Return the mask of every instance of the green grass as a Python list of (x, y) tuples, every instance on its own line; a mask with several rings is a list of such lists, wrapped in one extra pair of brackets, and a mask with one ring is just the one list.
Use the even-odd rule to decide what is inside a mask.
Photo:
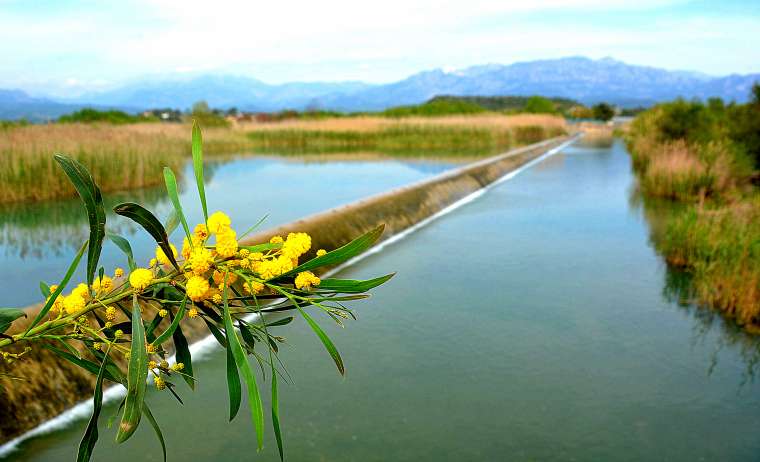
[(533, 143), (560, 134), (557, 130), (536, 126), (517, 127), (509, 129), (501, 129), (478, 127), (431, 126), (417, 126), (411, 125), (388, 127), (374, 131), (278, 129), (255, 131), (248, 134), (257, 150), (284, 153), (312, 153), (367, 151), (386, 153), (430, 152), (458, 154), (470, 152), (488, 153), (520, 145)]

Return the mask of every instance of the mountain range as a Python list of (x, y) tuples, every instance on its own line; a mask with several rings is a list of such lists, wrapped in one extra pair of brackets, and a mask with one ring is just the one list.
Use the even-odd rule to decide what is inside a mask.
[(678, 97), (703, 99), (716, 96), (728, 101), (746, 102), (753, 82), (760, 81), (760, 74), (713, 76), (689, 71), (673, 71), (652, 67), (628, 64), (611, 58), (593, 59), (582, 57), (570, 57), (558, 59), (520, 62), (507, 65), (486, 64), (448, 72), (439, 69), (421, 72), (399, 81), (386, 84), (371, 84), (354, 81), (332, 82), (296, 82), (280, 84), (269, 84), (250, 77), (223, 75), (198, 75), (140, 79), (111, 90), (83, 94), (73, 99), (34, 98), (19, 90), (0, 90), (0, 118), (28, 118), (34, 120), (53, 118), (81, 107), (109, 107), (135, 111), (151, 108), (189, 108), (195, 101), (206, 100), (211, 107), (225, 108), (235, 107), (249, 111), (267, 111), (314, 108), (348, 111), (379, 110), (394, 106), (421, 103), (437, 95), (488, 96), (511, 95), (519, 96), (538, 95), (570, 98), (589, 104), (605, 101), (624, 107), (645, 106)]

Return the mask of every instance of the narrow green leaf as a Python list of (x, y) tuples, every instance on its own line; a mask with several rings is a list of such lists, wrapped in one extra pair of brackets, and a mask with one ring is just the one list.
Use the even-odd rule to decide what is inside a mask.
[(27, 317), (26, 313), (23, 310), (11, 308), (0, 308), (0, 333), (3, 333), (7, 331), (15, 320), (21, 317)]
[(277, 372), (275, 368), (274, 363), (270, 355), (270, 361), (272, 374), (271, 397), (271, 408), (272, 424), (276, 439), (280, 460), (284, 462), (284, 454), (279, 414), (278, 387), (278, 383)]
[(384, 230), (384, 224), (357, 238), (349, 243), (322, 256), (314, 258), (300, 265), (296, 268), (283, 274), (276, 279), (284, 278), (295, 275), (301, 272), (311, 270), (325, 266), (334, 266), (362, 253), (373, 245), (380, 237)]
[(129, 218), (141, 225), (154, 239), (175, 268), (179, 269), (177, 262), (171, 249), (166, 230), (159, 220), (149, 211), (138, 204), (132, 203), (123, 203), (114, 207), (114, 212), (119, 215)]
[(171, 236), (176, 229), (180, 223), (179, 217), (176, 211), (172, 209), (172, 211), (167, 218), (164, 224), (164, 226), (168, 236)]
[(162, 449), (163, 457), (164, 462), (166, 462), (167, 458), (167, 454), (165, 441), (161, 429), (147, 404), (143, 402), (143, 413), (146, 417), (151, 425), (160, 443)]
[(299, 306), (296, 307), (319, 338), (334, 361), (340, 373), (344, 376), (345, 372), (344, 364), (341, 357), (335, 346), (326, 334), (312, 318)]
[(204, 221), (208, 222), (208, 214), (204, 182), (202, 143), (202, 135), (200, 127), (195, 119), (193, 120), (192, 135), (192, 154), (194, 171), (198, 190), (204, 216)]
[(249, 246), (240, 246), (241, 249), (246, 249), (252, 252), (263, 252), (271, 250), (276, 250), (282, 248), (282, 243), (265, 243)]
[(93, 412), (79, 446), (77, 460), (77, 462), (88, 462), (91, 458), (94, 447), (98, 439), (98, 420), (102, 408), (103, 392), (102, 387), (108, 358), (104, 358), (98, 370), (93, 398)]
[(256, 229), (267, 219), (269, 215), (267, 214), (261, 218), (253, 225), (246, 230), (242, 235), (240, 235), (238, 239), (241, 240), (250, 233)]
[(238, 413), (241, 402), (241, 395), (242, 391), (239, 374), (237, 368), (232, 352), (231, 348), (226, 348), (226, 357), (227, 379), (229, 399), (229, 420), (232, 421)]
[(80, 249), (72, 262), (62, 280), (33, 321), (28, 327), (25, 333), (25, 335), (41, 321), (47, 314), (55, 301), (65, 288), (77, 268), (87, 246), (87, 242), (85, 242)]
[(50, 296), (50, 288), (44, 281), (40, 281), (39, 286), (43, 297), (46, 298)]
[(134, 258), (132, 249), (130, 244), (128, 240), (116, 234), (107, 231), (107, 236), (127, 257), (128, 265), (130, 272), (136, 268), (136, 264)]
[(226, 286), (224, 292), (224, 321), (228, 347), (231, 351), (238, 368), (241, 373), (246, 384), (249, 404), (251, 410), (253, 423), (257, 434), (258, 446), (259, 449), (263, 448), (264, 419), (262, 402), (255, 376), (240, 342), (235, 331), (229, 309)]
[(386, 282), (396, 274), (392, 273), (387, 275), (372, 279), (364, 280), (331, 279), (331, 278), (321, 280), (321, 282), (317, 288), (320, 290), (325, 290), (343, 293), (364, 293)]
[(105, 235), (105, 229), (106, 217), (101, 192), (88, 171), (83, 165), (72, 159), (57, 153), (54, 157), (69, 178), (82, 200), (86, 208), (90, 230), (87, 264), (87, 285), (92, 285), (99, 258), (102, 250), (102, 246)]
[(181, 362), (184, 366), (182, 377), (191, 389), (194, 389), (194, 381), (192, 361), (192, 357), (189, 348), (189, 346), (180, 324), (178, 323), (172, 335), (173, 341), (175, 348), (175, 358), (177, 363)]
[(178, 309), (177, 313), (174, 317), (169, 327), (160, 335), (155, 339), (152, 343), (156, 345), (161, 345), (171, 337), (172, 337), (178, 326), (180, 322), (184, 317), (186, 306), (187, 298), (184, 298)]
[(271, 327), (282, 326), (289, 324), (295, 319), (291, 316), (290, 317), (286, 317), (266, 324), (267, 327)]
[(184, 214), (182, 208), (180, 201), (179, 202), (178, 188), (175, 173), (168, 167), (164, 167), (163, 171), (167, 192), (185, 232), (188, 241), (192, 242), (192, 238), (190, 230)]
[(122, 443), (134, 434), (140, 422), (146, 390), (148, 369), (147, 367), (148, 359), (146, 348), (144, 329), (140, 306), (137, 296), (133, 295), (131, 347), (128, 367), (127, 392), (124, 410), (116, 438), (117, 443)]

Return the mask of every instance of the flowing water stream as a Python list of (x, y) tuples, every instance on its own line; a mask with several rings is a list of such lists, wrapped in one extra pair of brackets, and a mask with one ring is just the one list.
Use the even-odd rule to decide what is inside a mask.
[[(281, 355), (295, 382), (279, 389), (287, 461), (407, 461), (582, 460), (633, 461), (756, 460), (760, 455), (760, 385), (752, 380), (758, 343), (708, 310), (679, 302), (676, 281), (683, 278), (669, 271), (649, 244), (650, 228), (642, 210), (630, 199), (633, 179), (624, 145), (617, 141), (610, 148), (571, 146), (398, 242), (348, 268), (341, 275), (360, 278), (397, 270), (397, 276), (366, 302), (357, 304), (358, 321), (341, 330), (320, 318), (346, 360), (347, 376), (342, 380), (311, 330), (300, 320), (282, 331), (289, 340)], [(256, 454), (254, 432), (244, 411), (229, 425), (223, 351), (216, 347), (194, 366), (199, 380), (196, 393), (184, 392), (186, 406), (180, 407), (168, 393), (150, 392), (148, 399), (166, 435), (171, 461), (278, 460), (270, 429), (264, 452)], [(161, 460), (161, 451), (147, 424), (118, 449), (104, 421), (116, 410), (113, 402), (104, 409), (102, 435), (93, 459), (106, 461)], [(9, 460), (72, 460), (85, 425), (81, 419), (61, 430), (24, 442)], [(240, 218), (246, 210), (233, 209)]]

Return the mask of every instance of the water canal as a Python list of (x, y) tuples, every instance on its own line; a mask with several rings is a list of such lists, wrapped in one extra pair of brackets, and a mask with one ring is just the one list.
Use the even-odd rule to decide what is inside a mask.
[[(757, 342), (706, 310), (679, 303), (672, 290), (673, 276), (650, 245), (650, 227), (641, 208), (631, 199), (632, 177), (625, 146), (617, 141), (610, 147), (571, 146), (398, 242), (344, 270), (344, 276), (363, 277), (396, 270), (399, 274), (356, 311), (359, 320), (342, 329), (327, 327), (347, 363), (347, 378), (341, 379), (304, 322), (293, 323), (287, 333), (288, 343), (282, 354), (295, 382), (280, 389), (287, 460), (382, 461), (604, 460), (609, 461), (668, 460), (753, 460), (760, 452), (760, 385), (751, 380)], [(253, 430), (245, 415), (228, 425), (223, 351), (215, 349), (195, 366), (199, 382), (196, 393), (185, 392), (186, 405), (179, 408), (169, 395), (152, 392), (148, 398), (166, 436), (172, 461), (278, 460), (271, 430), (264, 453), (256, 454)], [(81, 419), (61, 430), (26, 441), (9, 458), (15, 461), (72, 459), (85, 425)], [(112, 462), (161, 459), (161, 450), (147, 425), (117, 451), (106, 427), (93, 459)], [(104, 410), (104, 417), (116, 412), (113, 403)], [(246, 209), (234, 209), (242, 218)]]

